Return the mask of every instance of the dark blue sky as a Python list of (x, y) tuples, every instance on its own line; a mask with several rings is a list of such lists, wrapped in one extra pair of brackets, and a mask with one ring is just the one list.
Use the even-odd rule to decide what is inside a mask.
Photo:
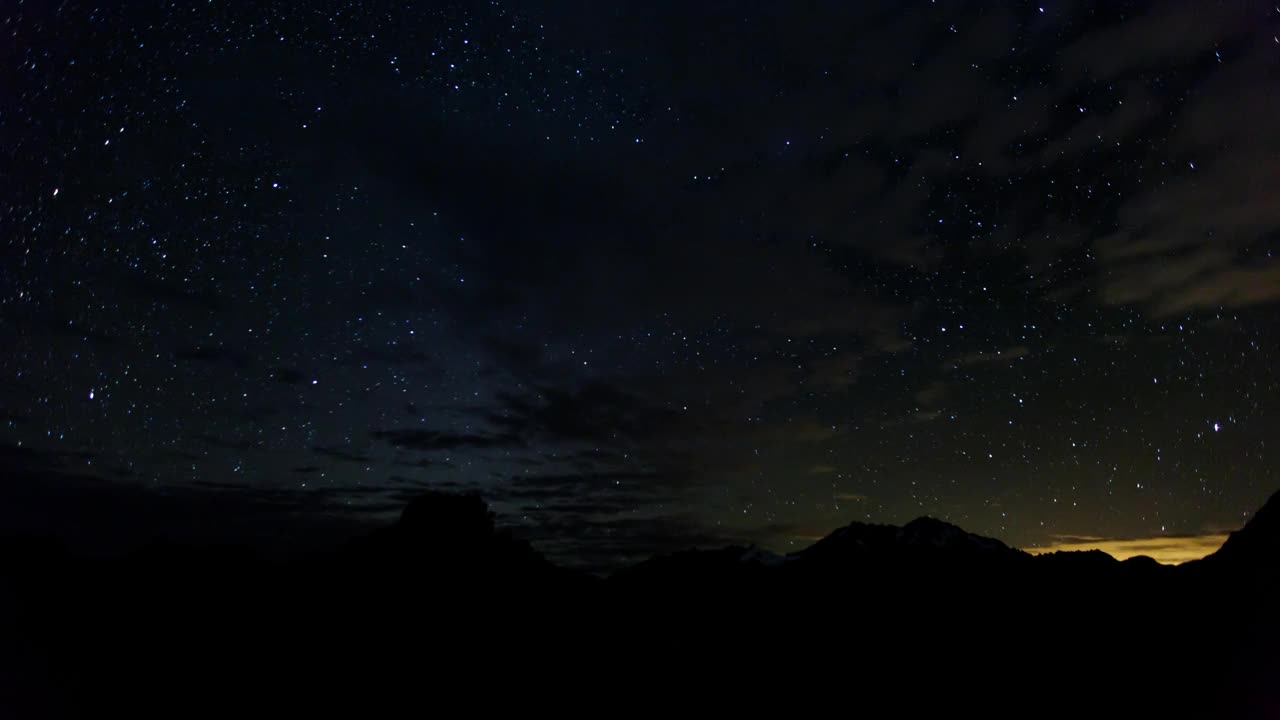
[(562, 560), (600, 567), (668, 548), (736, 541), (788, 550), (853, 519), (899, 523), (927, 513), (1025, 547), (1075, 535), (1111, 539), (1206, 533), (1236, 527), (1278, 484), (1266, 443), (1276, 425), (1280, 212), (1279, 11), (1263, 3), (535, 3), (179, 3), (165, 7), (25, 2), (1, 10), (0, 189), (0, 525), (109, 548), (160, 534), (281, 546), (326, 540), (390, 516), (420, 487), (480, 490), (508, 522)]

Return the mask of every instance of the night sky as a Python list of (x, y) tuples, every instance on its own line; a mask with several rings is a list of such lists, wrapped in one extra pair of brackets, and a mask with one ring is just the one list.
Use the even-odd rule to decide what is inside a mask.
[(562, 563), (603, 570), (662, 550), (738, 542), (791, 551), (852, 520), (902, 523), (925, 513), (1027, 549), (1065, 542), (1194, 543), (1239, 526), (1280, 484), (1280, 260), (1280, 6), (1257, 2), (524, 2), (93, 3), (7, 0), (0, 12), (0, 532), (48, 532), (101, 551), (159, 536), (293, 549), (393, 520), (406, 498), (426, 488), (482, 492), (505, 523)]

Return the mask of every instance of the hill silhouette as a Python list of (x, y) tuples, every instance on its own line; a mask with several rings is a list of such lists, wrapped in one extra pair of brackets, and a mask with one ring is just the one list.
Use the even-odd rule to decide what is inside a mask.
[(1200, 562), (1212, 566), (1230, 566), (1237, 571), (1248, 572), (1266, 577), (1269, 573), (1274, 581), (1276, 573), (1280, 573), (1280, 564), (1276, 563), (1280, 555), (1280, 492), (1276, 492), (1252, 517), (1240, 530), (1231, 533), (1221, 548)]
[(898, 526), (851, 523), (798, 552), (781, 555), (750, 547), (692, 550), (656, 557), (602, 579), (560, 568), (498, 526), (480, 497), (429, 493), (408, 503), (397, 522), (335, 548), (286, 561), (267, 561), (244, 549), (156, 544), (125, 557), (86, 560), (47, 540), (11, 538), (0, 545), (0, 709), (5, 717), (99, 717), (114, 711), (171, 716), (248, 707), (266, 713), (266, 697), (297, 715), (304, 706), (333, 710), (338, 688), (356, 689), (353, 708), (367, 714), (376, 700), (429, 712), (489, 688), (509, 693), (605, 693), (614, 703), (640, 685), (657, 695), (688, 693), (744, 702), (761, 690), (743, 678), (762, 673), (804, 700), (855, 696), (862, 710), (940, 707), (1016, 711), (1025, 697), (1060, 709), (1079, 706), (1107, 716), (1162, 711), (1173, 717), (1273, 717), (1279, 707), (1276, 608), (1280, 493), (1273, 497), (1220, 551), (1201, 561), (1171, 568), (1140, 557), (1122, 562), (1098, 551), (1033, 556), (931, 517)]
[(560, 571), (528, 544), (496, 528), (494, 515), (479, 496), (436, 493), (421, 496), (407, 503), (396, 524), (355, 538), (339, 551), (339, 561), (356, 570), (383, 569), (391, 571), (412, 566), (424, 573), (455, 578), (470, 578), (477, 583), (524, 579), (529, 580), (548, 579)]

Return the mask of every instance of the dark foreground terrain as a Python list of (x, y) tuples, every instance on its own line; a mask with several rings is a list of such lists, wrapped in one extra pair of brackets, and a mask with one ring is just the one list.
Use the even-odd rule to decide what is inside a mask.
[(922, 518), (902, 527), (853, 524), (790, 556), (743, 548), (690, 552), (652, 559), (602, 580), (557, 568), (524, 543), (497, 531), (482, 500), (431, 494), (409, 504), (399, 522), (332, 551), (274, 564), (239, 550), (158, 547), (114, 561), (84, 561), (47, 542), (10, 538), (0, 549), (0, 718), (85, 717), (465, 716), (517, 712), (522, 715), (757, 714), (914, 717), (937, 712), (952, 717), (1280, 717), (1280, 493), (1212, 557), (1172, 568), (1141, 557), (1121, 562), (1097, 551), (1034, 557), (936, 520)]

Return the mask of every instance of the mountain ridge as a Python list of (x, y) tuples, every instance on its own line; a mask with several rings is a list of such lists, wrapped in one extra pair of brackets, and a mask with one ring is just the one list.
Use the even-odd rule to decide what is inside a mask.
[[(73, 697), (87, 710), (133, 701), (131, 678), (141, 677), (184, 698), (208, 697), (210, 679), (235, 666), (246, 677), (276, 678), (283, 669), (313, 688), (321, 677), (378, 688), (389, 674), (413, 689), (425, 681), (446, 692), (475, 681), (479, 669), (505, 680), (569, 666), (589, 678), (626, 668), (656, 679), (651, 657), (664, 658), (701, 683), (725, 668), (758, 673), (765, 659), (799, 660), (796, 687), (840, 687), (854, 677), (863, 689), (884, 685), (894, 701), (933, 686), (986, 687), (1015, 673), (1027, 686), (1062, 692), (1062, 679), (1086, 671), (1089, 681), (1066, 685), (1082, 698), (1110, 702), (1119, 695), (1144, 707), (1151, 705), (1150, 682), (1129, 682), (1135, 672), (1151, 682), (1183, 676), (1186, 656), (1214, 660), (1161, 702), (1185, 716), (1191, 698), (1212, 717), (1232, 717), (1231, 708), (1270, 702), (1280, 631), (1273, 608), (1277, 605), (1274, 504), (1251, 520), (1219, 559), (1174, 567), (1087, 551), (1035, 556), (934, 518), (919, 518), (902, 526), (850, 523), (802, 550), (782, 556), (750, 545), (688, 550), (646, 560), (603, 579), (558, 567), (524, 541), (497, 527), (487, 506), (475, 496), (428, 494), (411, 501), (395, 524), (290, 564), (270, 563), (235, 552), (208, 552), (171, 546), (113, 561), (87, 561), (41, 545), (0, 544), (0, 632), (17, 642), (0, 643), (0, 668), (24, 668), (19, 686), (37, 703), (54, 696)], [(251, 696), (254, 686), (234, 687), (231, 699)]]
[(1254, 563), (1280, 559), (1280, 490), (1272, 494), (1259, 510), (1254, 513), (1242, 528), (1230, 533), (1222, 547), (1204, 558), (1202, 562), (1212, 565), (1227, 563)]

